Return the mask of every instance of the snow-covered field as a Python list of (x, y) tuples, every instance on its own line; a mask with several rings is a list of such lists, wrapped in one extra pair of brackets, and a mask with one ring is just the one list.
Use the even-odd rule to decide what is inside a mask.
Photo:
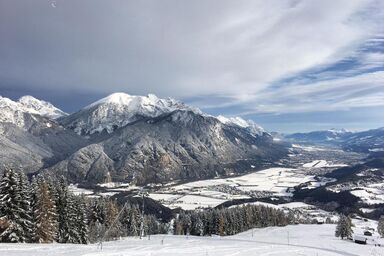
[(157, 193), (150, 194), (150, 197), (159, 201), (166, 206), (172, 208), (180, 207), (187, 210), (199, 208), (214, 207), (228, 200), (253, 197), (278, 196), (292, 196), (290, 189), (300, 184), (308, 183), (308, 187), (316, 187), (324, 184), (330, 181), (317, 181), (314, 175), (308, 175), (296, 169), (286, 168), (270, 168), (263, 170), (237, 177), (229, 178), (204, 180), (192, 182), (184, 184), (166, 187)]
[(303, 167), (308, 168), (316, 168), (333, 167), (344, 167), (349, 165), (343, 164), (334, 164), (329, 162), (325, 160), (314, 160), (311, 162), (303, 164)]
[(381, 183), (375, 183), (367, 184), (363, 186), (361, 185), (357, 185), (353, 183), (347, 184), (339, 184), (334, 186), (328, 187), (326, 188), (329, 190), (337, 193), (341, 191), (348, 191), (355, 196), (359, 198), (364, 203), (369, 204), (367, 205), (383, 204), (384, 202), (384, 182), (379, 182)]
[(376, 204), (380, 204), (384, 203), (384, 183), (374, 183), (376, 184), (371, 184), (365, 187), (359, 187), (349, 192), (352, 194), (360, 198), (363, 202), (368, 204), (371, 205)]
[(356, 244), (348, 240), (341, 240), (334, 237), (335, 225), (327, 225), (298, 225), (283, 227), (272, 227), (261, 229), (254, 229), (234, 236), (222, 237), (193, 237), (165, 235), (161, 235), (151, 236), (151, 239), (125, 238), (121, 240), (103, 243), (102, 250), (97, 244), (85, 245), (57, 244), (0, 244), (0, 255), (13, 256), (41, 256), (50, 255), (73, 256), (81, 255), (86, 256), (118, 256), (122, 255), (139, 256), (147, 256), (151, 255), (162, 256), (190, 255), (197, 256), (218, 255), (222, 256), (237, 255), (245, 255), (250, 256), (254, 255), (263, 256), (286, 255), (284, 256), (303, 255), (314, 256), (318, 255), (325, 256), (334, 256), (341, 255), (354, 256), (375, 255), (380, 256), (384, 255), (384, 247), (376, 247), (371, 244), (365, 245)]

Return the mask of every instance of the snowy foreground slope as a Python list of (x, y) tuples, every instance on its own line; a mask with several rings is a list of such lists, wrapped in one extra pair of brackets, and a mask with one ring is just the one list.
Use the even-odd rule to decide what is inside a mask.
[(31, 255), (37, 256), (44, 255), (63, 255), (67, 256), (84, 255), (94, 256), (95, 255), (115, 256), (122, 255), (157, 255), (161, 256), (184, 255), (218, 255), (222, 256), (227, 255), (257, 255), (261, 256), (266, 255), (314, 255), (330, 256), (343, 255), (384, 255), (384, 247), (376, 247), (372, 245), (362, 245), (356, 244), (350, 241), (343, 241), (333, 236), (336, 225), (323, 225), (301, 225), (282, 227), (272, 227), (261, 229), (255, 229), (234, 236), (222, 237), (193, 237), (165, 235), (161, 235), (151, 236), (151, 239), (126, 238), (122, 240), (103, 243), (102, 251), (97, 244), (87, 245), (55, 244), (0, 244), (0, 255), (12, 256)]

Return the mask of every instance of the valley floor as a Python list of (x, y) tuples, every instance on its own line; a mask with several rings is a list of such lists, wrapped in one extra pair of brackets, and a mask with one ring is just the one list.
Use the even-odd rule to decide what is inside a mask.
[[(144, 256), (154, 255), (158, 256), (197, 255), (207, 256), (218, 255), (222, 256), (231, 255), (245, 255), (249, 256), (256, 255), (262, 256), (267, 255), (271, 256), (276, 255), (294, 256), (292, 255), (331, 256), (341, 255), (352, 256), (360, 256), (369, 255), (384, 256), (384, 247), (375, 247), (373, 244), (363, 245), (356, 244), (351, 241), (341, 240), (334, 237), (335, 225), (298, 225), (283, 227), (273, 227), (251, 230), (234, 236), (222, 237), (203, 237), (163, 235), (157, 235), (141, 240), (137, 238), (125, 238), (121, 240), (103, 243), (102, 250), (97, 244), (85, 245), (59, 244), (0, 244), (0, 255), (13, 256), (37, 256), (50, 255), (73, 256), (81, 255), (84, 256), (110, 256), (131, 255)], [(383, 239), (379, 240), (383, 245)]]

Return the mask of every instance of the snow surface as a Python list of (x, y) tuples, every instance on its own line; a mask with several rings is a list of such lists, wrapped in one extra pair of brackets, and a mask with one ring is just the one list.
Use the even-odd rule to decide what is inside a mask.
[(320, 147), (309, 146), (305, 146), (297, 144), (292, 144), (292, 148), (297, 148), (301, 149), (305, 151), (311, 152), (318, 151), (329, 151), (329, 149)]
[(315, 180), (315, 175), (307, 175), (294, 169), (286, 168), (270, 168), (263, 170), (236, 177), (215, 179), (201, 180), (178, 185), (171, 185), (155, 193), (149, 195), (152, 199), (157, 200), (166, 206), (172, 208), (180, 207), (186, 210), (209, 207), (214, 207), (226, 201), (235, 199), (250, 198), (250, 195), (260, 194), (274, 196), (292, 196), (291, 189), (296, 186), (305, 183), (310, 187), (317, 187), (333, 180), (325, 179), (321, 181)]
[(122, 127), (130, 123), (138, 120), (138, 117), (155, 117), (178, 110), (188, 110), (197, 113), (202, 113), (199, 109), (183, 104), (183, 103), (171, 98), (161, 99), (151, 93), (147, 96), (137, 96), (124, 93), (114, 93), (87, 106), (77, 113), (77, 119), (73, 120), (71, 126), (75, 127), (75, 131), (80, 134), (84, 132), (91, 134), (105, 130), (109, 133), (113, 132), (116, 127)]
[(307, 163), (303, 164), (303, 167), (308, 168), (316, 168), (333, 167), (344, 167), (349, 165), (343, 164), (334, 164), (330, 163), (325, 160), (314, 160), (314, 161)]
[(27, 95), (22, 97), (17, 102), (30, 111), (36, 111), (39, 115), (55, 119), (68, 114), (57, 108), (50, 103), (45, 101), (36, 99), (32, 96)]
[(221, 123), (225, 124), (238, 126), (243, 128), (247, 128), (251, 133), (251, 134), (261, 136), (265, 131), (263, 128), (251, 120), (245, 120), (240, 117), (227, 117), (220, 115), (216, 117)]
[[(281, 255), (290, 256), (303, 255), (314, 256), (318, 255), (325, 256), (335, 256), (339, 255), (354, 256), (376, 255), (380, 256), (384, 255), (384, 251), (383, 247), (376, 247), (371, 244), (365, 245), (356, 244), (349, 240), (344, 240), (334, 237), (335, 225), (322, 224), (324, 225), (298, 225), (282, 227), (271, 227), (260, 229), (254, 229), (234, 236), (220, 237), (216, 236), (210, 237), (203, 237), (163, 235), (155, 235), (150, 237), (150, 241), (147, 237), (142, 240), (131, 237), (116, 241), (104, 242), (101, 249), (100, 245), (96, 244), (85, 245), (63, 244), (0, 244), (0, 255), (13, 256), (43, 256), (47, 255), (76, 256), (80, 255), (87, 256), (118, 256), (122, 255), (139, 256), (174, 256), (179, 255), (208, 256), (227, 256), (231, 255), (264, 256), (274, 256)], [(379, 241), (383, 244), (383, 238)]]
[(93, 190), (81, 188), (78, 187), (78, 184), (71, 184), (68, 186), (69, 192), (70, 190), (73, 194), (78, 195), (89, 195), (94, 194)]
[(55, 107), (51, 104), (47, 102), (40, 100), (36, 99), (31, 96), (25, 96), (21, 97), (18, 101), (14, 101), (8, 98), (2, 97), (0, 95), (0, 122), (7, 122), (12, 123), (20, 127), (24, 127), (25, 122), (24, 117), (24, 113), (27, 113), (44, 116), (50, 118), (57, 118), (63, 116), (67, 114)]
[(359, 187), (349, 192), (355, 196), (360, 198), (360, 200), (367, 204), (371, 205), (378, 204), (383, 204), (384, 202), (384, 183), (374, 183), (376, 184), (371, 184), (365, 187)]

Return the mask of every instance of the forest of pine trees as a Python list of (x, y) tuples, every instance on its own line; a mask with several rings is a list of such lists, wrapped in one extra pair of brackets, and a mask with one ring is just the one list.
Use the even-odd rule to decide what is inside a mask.
[(203, 211), (185, 212), (178, 215), (173, 224), (174, 235), (195, 235), (199, 236), (208, 235), (218, 235), (222, 236), (227, 235), (233, 235), (247, 230), (253, 228), (258, 228), (270, 226), (283, 226), (291, 223), (288, 217), (280, 210), (260, 205), (244, 205), (246, 206), (230, 208), (212, 209)]
[(247, 205), (239, 207), (182, 212), (176, 216), (172, 225), (158, 221), (154, 215), (146, 215), (142, 218), (140, 206), (128, 203), (121, 207), (114, 200), (102, 197), (98, 198), (88, 198), (71, 193), (64, 178), (54, 179), (49, 176), (39, 175), (29, 181), (22, 171), (6, 170), (0, 180), (0, 242), (52, 243), (51, 242), (83, 244), (115, 239), (126, 236), (139, 236), (142, 222), (145, 235), (162, 234), (172, 232), (177, 235), (232, 235), (253, 228), (272, 226), (281, 226), (293, 223), (294, 219), (280, 210), (259, 205)]
[[(123, 236), (135, 236), (139, 235), (141, 220), (139, 206), (126, 204), (123, 208), (117, 205), (115, 201), (105, 198), (86, 198), (82, 196), (77, 196), (70, 192), (64, 179), (57, 180), (44, 176), (34, 177), (30, 183), (24, 173), (20, 171), (6, 170), (0, 180), (0, 242), (45, 243), (57, 242), (62, 243), (75, 243), (84, 244), (90, 242), (97, 242), (101, 239), (109, 240)], [(145, 234), (167, 233), (167, 225), (158, 221), (154, 216), (145, 215), (143, 219)]]

